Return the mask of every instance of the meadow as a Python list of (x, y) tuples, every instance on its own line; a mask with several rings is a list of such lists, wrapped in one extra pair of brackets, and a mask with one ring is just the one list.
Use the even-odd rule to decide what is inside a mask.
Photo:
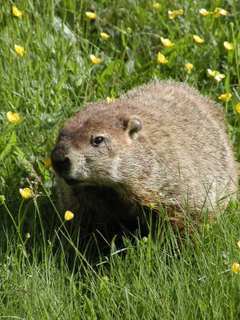
[[(53, 174), (49, 161), (49, 156), (59, 129), (65, 120), (90, 101), (114, 99), (127, 90), (155, 78), (184, 81), (199, 89), (201, 93), (214, 99), (224, 111), (230, 139), (234, 145), (236, 157), (240, 161), (240, 2), (236, 0), (182, 0), (178, 1), (114, 0), (85, 1), (81, 0), (26, 0), (1, 2), (0, 11), (0, 245), (0, 319), (219, 319), (238, 319), (240, 315), (240, 241), (239, 202), (231, 203), (226, 211), (212, 224), (206, 223), (190, 237), (186, 234), (180, 246), (178, 236), (166, 222), (158, 241), (146, 237), (133, 243), (126, 238), (123, 250), (118, 250), (112, 245), (111, 255), (101, 256), (90, 264), (84, 254), (79, 251), (67, 228), (69, 221), (64, 220), (64, 214), (56, 209)], [(74, 253), (70, 264), (66, 242)]]

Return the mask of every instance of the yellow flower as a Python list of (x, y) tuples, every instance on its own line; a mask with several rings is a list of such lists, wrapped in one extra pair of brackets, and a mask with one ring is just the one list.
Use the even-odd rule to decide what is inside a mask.
[(218, 82), (219, 82), (226, 77), (225, 76), (225, 75), (220, 73), (219, 71), (215, 70), (207, 69), (207, 71), (208, 75), (212, 77)]
[(174, 45), (174, 43), (170, 40), (168, 38), (164, 38), (162, 37), (160, 38), (162, 43), (164, 47), (169, 48), (173, 47)]
[(193, 68), (193, 64), (191, 63), (186, 63), (185, 66), (185, 68), (188, 74), (189, 73), (190, 74), (191, 73)]
[(240, 248), (240, 239), (237, 243), (238, 248)]
[(64, 219), (67, 221), (69, 221), (73, 219), (74, 217), (74, 213), (69, 210), (67, 210), (66, 212), (65, 210)]
[(199, 14), (203, 16), (207, 16), (211, 14), (211, 12), (210, 12), (204, 8), (200, 8), (202, 9), (199, 9)]
[(215, 9), (213, 13), (214, 16), (217, 17), (222, 16), (226, 16), (230, 13), (226, 10), (222, 8), (219, 7), (215, 8)]
[(225, 94), (221, 94), (218, 98), (220, 100), (224, 102), (226, 102), (230, 101), (231, 97), (232, 99), (232, 94), (230, 93), (223, 93)]
[(12, 15), (16, 17), (21, 18), (23, 14), (24, 13), (20, 10), (14, 5), (12, 7)]
[(101, 31), (100, 36), (103, 40), (108, 40), (110, 37), (110, 35), (104, 32), (102, 32)]
[(240, 102), (235, 105), (235, 109), (237, 113), (240, 113)]
[(226, 50), (233, 50), (234, 48), (234, 47), (233, 43), (227, 42), (229, 41), (224, 41), (224, 43), (223, 44)]
[(209, 76), (214, 77), (215, 77), (218, 71), (210, 69), (207, 69), (207, 72)]
[(51, 158), (47, 158), (43, 160), (43, 163), (46, 168), (50, 168), (52, 165), (52, 163)]
[(15, 112), (8, 111), (10, 112), (7, 112), (6, 116), (8, 121), (13, 124), (18, 124), (22, 122), (22, 118), (19, 113)]
[(204, 43), (204, 39), (197, 35), (193, 35), (193, 39), (197, 44), (201, 44)]
[(113, 97), (107, 97), (106, 100), (108, 104), (114, 101), (116, 99)]
[(225, 75), (220, 73), (219, 73), (213, 78), (218, 82), (219, 82), (225, 78)]
[(31, 234), (30, 233), (26, 233), (26, 236), (25, 234), (26, 239), (30, 239), (31, 238)]
[(235, 261), (232, 265), (231, 269), (233, 273), (240, 273), (240, 264), (236, 262)]
[(153, 8), (157, 10), (159, 10), (161, 7), (160, 3), (156, 2), (155, 1), (152, 5)]
[(28, 187), (24, 188), (20, 188), (19, 191), (23, 199), (27, 200), (28, 199), (32, 198), (34, 194), (33, 193), (32, 189), (31, 189)]
[(158, 52), (157, 57), (157, 63), (160, 64), (167, 64), (168, 62), (168, 60), (162, 53)]
[(15, 51), (17, 54), (18, 55), (22, 57), (24, 56), (26, 52), (24, 48), (25, 47), (23, 47), (19, 45), (16, 45), (15, 43), (14, 47)]
[(183, 9), (180, 9), (176, 10), (172, 10), (174, 11), (168, 10), (168, 16), (170, 20), (171, 18), (171, 20), (176, 18), (176, 17), (180, 16), (184, 14), (184, 10)]
[(98, 64), (102, 63), (102, 59), (98, 57), (94, 56), (96, 55), (91, 54), (90, 57), (91, 62), (94, 64)]
[(97, 16), (95, 12), (94, 12), (89, 11), (85, 12), (86, 17), (90, 20), (94, 20), (98, 17)]

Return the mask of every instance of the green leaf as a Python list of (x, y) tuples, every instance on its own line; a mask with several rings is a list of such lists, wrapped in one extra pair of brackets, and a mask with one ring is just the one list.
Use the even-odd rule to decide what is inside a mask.
[(16, 145), (17, 141), (16, 135), (15, 131), (13, 131), (7, 144), (3, 150), (0, 154), (0, 161), (3, 161), (7, 155), (11, 152), (12, 148)]

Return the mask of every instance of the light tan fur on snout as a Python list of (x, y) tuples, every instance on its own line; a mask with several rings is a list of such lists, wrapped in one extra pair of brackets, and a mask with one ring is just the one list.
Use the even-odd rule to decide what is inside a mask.
[[(208, 99), (202, 96), (195, 90), (184, 84), (172, 82), (155, 81), (135, 89), (111, 103), (101, 102), (89, 104), (66, 123), (58, 142), (66, 146), (67, 154), (71, 162), (71, 168), (69, 174), (71, 178), (81, 180), (82, 186), (86, 185), (107, 186), (117, 191), (126, 202), (139, 204), (144, 206), (155, 205), (164, 205), (164, 207), (175, 208), (180, 211), (187, 207), (196, 212), (201, 212), (204, 207), (212, 212), (219, 206), (224, 207), (230, 199), (236, 196), (238, 181), (237, 169), (232, 149), (227, 136), (221, 107)], [(91, 201), (91, 194), (88, 192), (88, 203), (84, 200), (79, 187), (79, 194), (59, 176), (58, 186), (62, 201), (66, 209), (85, 210), (84, 206), (94, 207), (95, 195)], [(93, 147), (90, 143), (91, 136), (106, 136), (106, 143), (100, 147)]]

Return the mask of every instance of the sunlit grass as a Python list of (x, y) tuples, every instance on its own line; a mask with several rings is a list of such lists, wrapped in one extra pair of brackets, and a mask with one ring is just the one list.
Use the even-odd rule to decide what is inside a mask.
[[(182, 244), (168, 225), (163, 228), (163, 235), (153, 242), (150, 237), (132, 243), (127, 239), (123, 251), (113, 248), (110, 256), (95, 259), (93, 265), (88, 262), (71, 235), (69, 226), (77, 220), (73, 212), (58, 212), (55, 206), (51, 166), (49, 154), (59, 128), (63, 121), (89, 101), (104, 99), (109, 102), (130, 88), (155, 78), (185, 81), (216, 101), (225, 112), (230, 138), (234, 145), (237, 159), (240, 160), (240, 44), (240, 5), (238, 1), (127, 1), (97, 1), (93, 2), (72, 0), (60, 1), (43, 1), (23, 0), (16, 3), (3, 1), (0, 11), (0, 211), (1, 218), (0, 255), (0, 316), (30, 319), (239, 319), (240, 250), (238, 243), (240, 239), (239, 214), (238, 204), (232, 204), (225, 215), (221, 216), (214, 225), (205, 224), (191, 239), (186, 235)], [(70, 264), (68, 247), (73, 253)]]

